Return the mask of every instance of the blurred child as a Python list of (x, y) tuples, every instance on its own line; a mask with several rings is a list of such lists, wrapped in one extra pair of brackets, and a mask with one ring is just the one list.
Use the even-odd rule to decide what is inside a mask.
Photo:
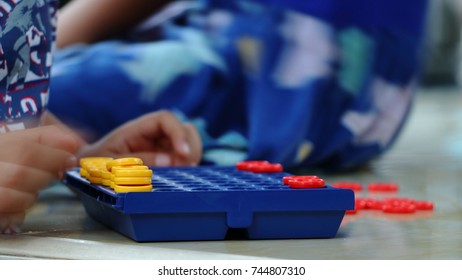
[[(167, 1), (98, 0), (74, 0), (62, 10), (58, 24), (58, 44), (61, 49), (56, 56), (57, 63), (53, 73), (52, 91), (57, 95), (50, 103), (50, 110), (67, 122), (92, 133), (98, 137), (120, 124), (141, 114), (160, 109), (168, 109), (184, 120), (191, 120), (199, 130), (204, 147), (203, 163), (230, 164), (243, 159), (264, 159), (282, 163), (288, 168), (306, 167), (333, 170), (356, 168), (375, 158), (390, 148), (408, 116), (419, 77), (422, 41), (427, 1), (421, 0), (400, 1), (396, 0), (327, 0), (311, 1), (289, 0), (207, 0), (178, 2), (159, 13), (158, 9)], [(140, 24), (152, 12), (155, 16)], [(84, 114), (80, 108), (89, 108)]]

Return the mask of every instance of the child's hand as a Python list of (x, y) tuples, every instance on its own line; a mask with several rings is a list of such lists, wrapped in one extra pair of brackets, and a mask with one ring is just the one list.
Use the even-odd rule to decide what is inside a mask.
[(79, 157), (91, 156), (128, 157), (137, 157), (142, 159), (145, 165), (154, 166), (168, 166), (197, 165), (201, 159), (202, 149), (200, 138), (195, 127), (189, 124), (183, 124), (171, 113), (167, 111), (161, 111), (153, 113), (147, 114), (123, 125), (116, 129), (96, 143), (83, 147), (78, 154)]
[(8, 133), (0, 135), (0, 233), (11, 233), (17, 230), (16, 225), (21, 223), (24, 219), (26, 210), (32, 206), (36, 199), (39, 191), (61, 176), (66, 168), (74, 166), (77, 162), (74, 154), (78, 148), (78, 143), (75, 138), (57, 127), (52, 126), (43, 127)]

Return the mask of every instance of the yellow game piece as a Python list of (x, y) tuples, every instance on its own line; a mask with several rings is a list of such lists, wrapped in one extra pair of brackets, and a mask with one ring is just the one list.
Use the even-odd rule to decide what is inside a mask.
[(152, 185), (136, 186), (124, 186), (118, 185), (113, 183), (111, 186), (114, 190), (115, 191), (119, 193), (132, 192), (151, 192), (152, 190)]
[(139, 191), (146, 192), (152, 190), (152, 170), (143, 164), (142, 160), (138, 158), (124, 158), (114, 159), (110, 157), (86, 157), (80, 159), (80, 172), (81, 176), (89, 180), (93, 184), (101, 184), (113, 188), (118, 188), (118, 192)]
[(103, 164), (103, 165), (107, 162), (111, 160), (113, 160), (113, 158), (109, 157), (83, 157), (85, 158), (81, 158), (79, 161), (80, 166), (86, 168), (88, 164), (99, 165)]
[(123, 168), (115, 168), (115, 166), (112, 170), (112, 175), (113, 173), (114, 177), (147, 177), (151, 178), (152, 176), (152, 170), (148, 169), (143, 169)]
[(102, 178), (100, 177), (91, 177), (91, 175), (88, 179), (91, 183), (96, 184), (101, 184), (102, 182)]
[(148, 166), (144, 165), (130, 165), (126, 166), (113, 166), (111, 170), (111, 172), (115, 172), (114, 171), (119, 169), (128, 170), (147, 170), (149, 169)]
[(101, 180), (101, 184), (105, 186), (112, 187), (110, 186), (114, 183), (109, 179), (106, 179), (102, 178)]
[(101, 170), (101, 177), (104, 179), (112, 180), (113, 176), (113, 174), (105, 169), (103, 170)]
[(101, 173), (105, 168), (105, 164), (108, 160), (109, 161), (113, 159), (109, 157), (86, 157), (80, 159), (80, 164), (81, 166), (80, 173), (83, 177), (88, 179), (91, 183), (96, 184), (101, 184), (102, 182), (102, 177), (101, 179), (102, 173)]
[(150, 177), (114, 177), (113, 180), (114, 184), (119, 185), (129, 186), (138, 185), (147, 185), (152, 183), (152, 178)]
[(86, 171), (88, 172), (90, 177), (96, 177), (101, 178), (102, 176), (102, 169), (97, 167), (91, 167)]
[(130, 157), (132, 158), (121, 158), (113, 160), (107, 162), (106, 165), (107, 170), (111, 171), (113, 166), (124, 166), (139, 165), (143, 165), (143, 163), (141, 159), (140, 158), (136, 158)]
[(89, 175), (86, 169), (82, 168), (80, 170), (80, 175), (84, 178), (88, 178), (89, 176)]

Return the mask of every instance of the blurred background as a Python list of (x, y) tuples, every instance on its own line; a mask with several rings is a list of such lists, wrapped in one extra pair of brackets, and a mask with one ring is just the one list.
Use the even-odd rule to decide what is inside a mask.
[(462, 49), (461, 39), (462, 21), (462, 0), (431, 0), (430, 3), (426, 54), (424, 62), (425, 64), (423, 80), (423, 85), (427, 86), (448, 85), (462, 85), (461, 59)]
[[(424, 60), (424, 66), (422, 82), (422, 86), (455, 86), (460, 87), (462, 84), (462, 58), (461, 60), (462, 52), (461, 36), (462, 28), (462, 0), (430, 0), (429, 14), (428, 18), (426, 52)], [(61, 0), (61, 6), (65, 5), (72, 0)]]

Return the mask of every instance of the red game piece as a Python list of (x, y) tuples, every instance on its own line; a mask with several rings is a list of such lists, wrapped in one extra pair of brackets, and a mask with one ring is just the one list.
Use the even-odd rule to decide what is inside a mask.
[(415, 205), (417, 210), (433, 210), (434, 208), (434, 204), (432, 202), (428, 201), (415, 201)]
[(246, 171), (253, 165), (257, 165), (268, 164), (271, 162), (265, 161), (241, 161), (243, 162), (239, 162), (236, 164), (236, 168), (239, 170)]
[(396, 197), (391, 197), (393, 198), (388, 198), (383, 200), (383, 203), (387, 205), (391, 205), (393, 206), (405, 204), (415, 204), (415, 200), (411, 199), (412, 198)]
[(367, 198), (355, 198), (355, 204), (354, 209), (346, 211), (346, 214), (355, 214), (360, 210), (367, 209)]
[(272, 173), (281, 172), (283, 171), (283, 167), (281, 164), (275, 163), (268, 163), (270, 164), (254, 165), (249, 168), (249, 171), (259, 173)]
[(288, 185), (292, 188), (300, 188), (298, 189), (305, 188), (321, 188), (325, 187), (325, 182), (323, 179), (317, 178), (306, 178), (306, 176), (296, 176), (288, 180)]
[(383, 202), (379, 200), (371, 198), (368, 198), (366, 201), (366, 205), (367, 209), (376, 210), (382, 210), (383, 206)]
[(356, 198), (355, 201), (355, 208), (357, 208), (359, 210), (367, 209), (376, 210), (382, 210), (383, 202), (379, 200), (372, 198)]
[(359, 210), (366, 209), (367, 209), (367, 199), (365, 198), (355, 198), (355, 209)]
[(375, 182), (373, 183), (369, 183), (367, 187), (367, 190), (371, 192), (397, 192), (399, 188), (398, 185), (399, 184), (387, 182)]
[(259, 173), (270, 173), (281, 172), (283, 171), (283, 167), (281, 164), (277, 163), (273, 163), (266, 161), (244, 161), (236, 164), (236, 168), (239, 170), (243, 171), (247, 171)]
[(385, 213), (404, 214), (414, 213), (416, 211), (416, 207), (414, 204), (410, 204), (402, 203), (404, 204), (394, 205), (385, 204), (382, 209)]
[(289, 181), (289, 180), (298, 178), (301, 179), (316, 179), (320, 178), (318, 176), (310, 175), (296, 176), (298, 175), (293, 175), (291, 176), (287, 176), (283, 177), (283, 184), (288, 185)]
[(337, 188), (346, 189), (350, 189), (354, 191), (362, 191), (362, 184), (359, 182), (339, 181), (341, 182), (337, 182), (330, 184), (334, 187)]
[(404, 214), (413, 213), (416, 211), (416, 207), (415, 202), (413, 199), (407, 198), (391, 198), (383, 200), (383, 205), (382, 210), (386, 213)]
[(267, 161), (244, 161), (236, 164), (236, 168), (239, 170), (243, 171), (247, 171), (259, 173), (270, 173), (281, 172), (283, 171), (283, 167), (281, 164), (277, 163), (271, 163)]

